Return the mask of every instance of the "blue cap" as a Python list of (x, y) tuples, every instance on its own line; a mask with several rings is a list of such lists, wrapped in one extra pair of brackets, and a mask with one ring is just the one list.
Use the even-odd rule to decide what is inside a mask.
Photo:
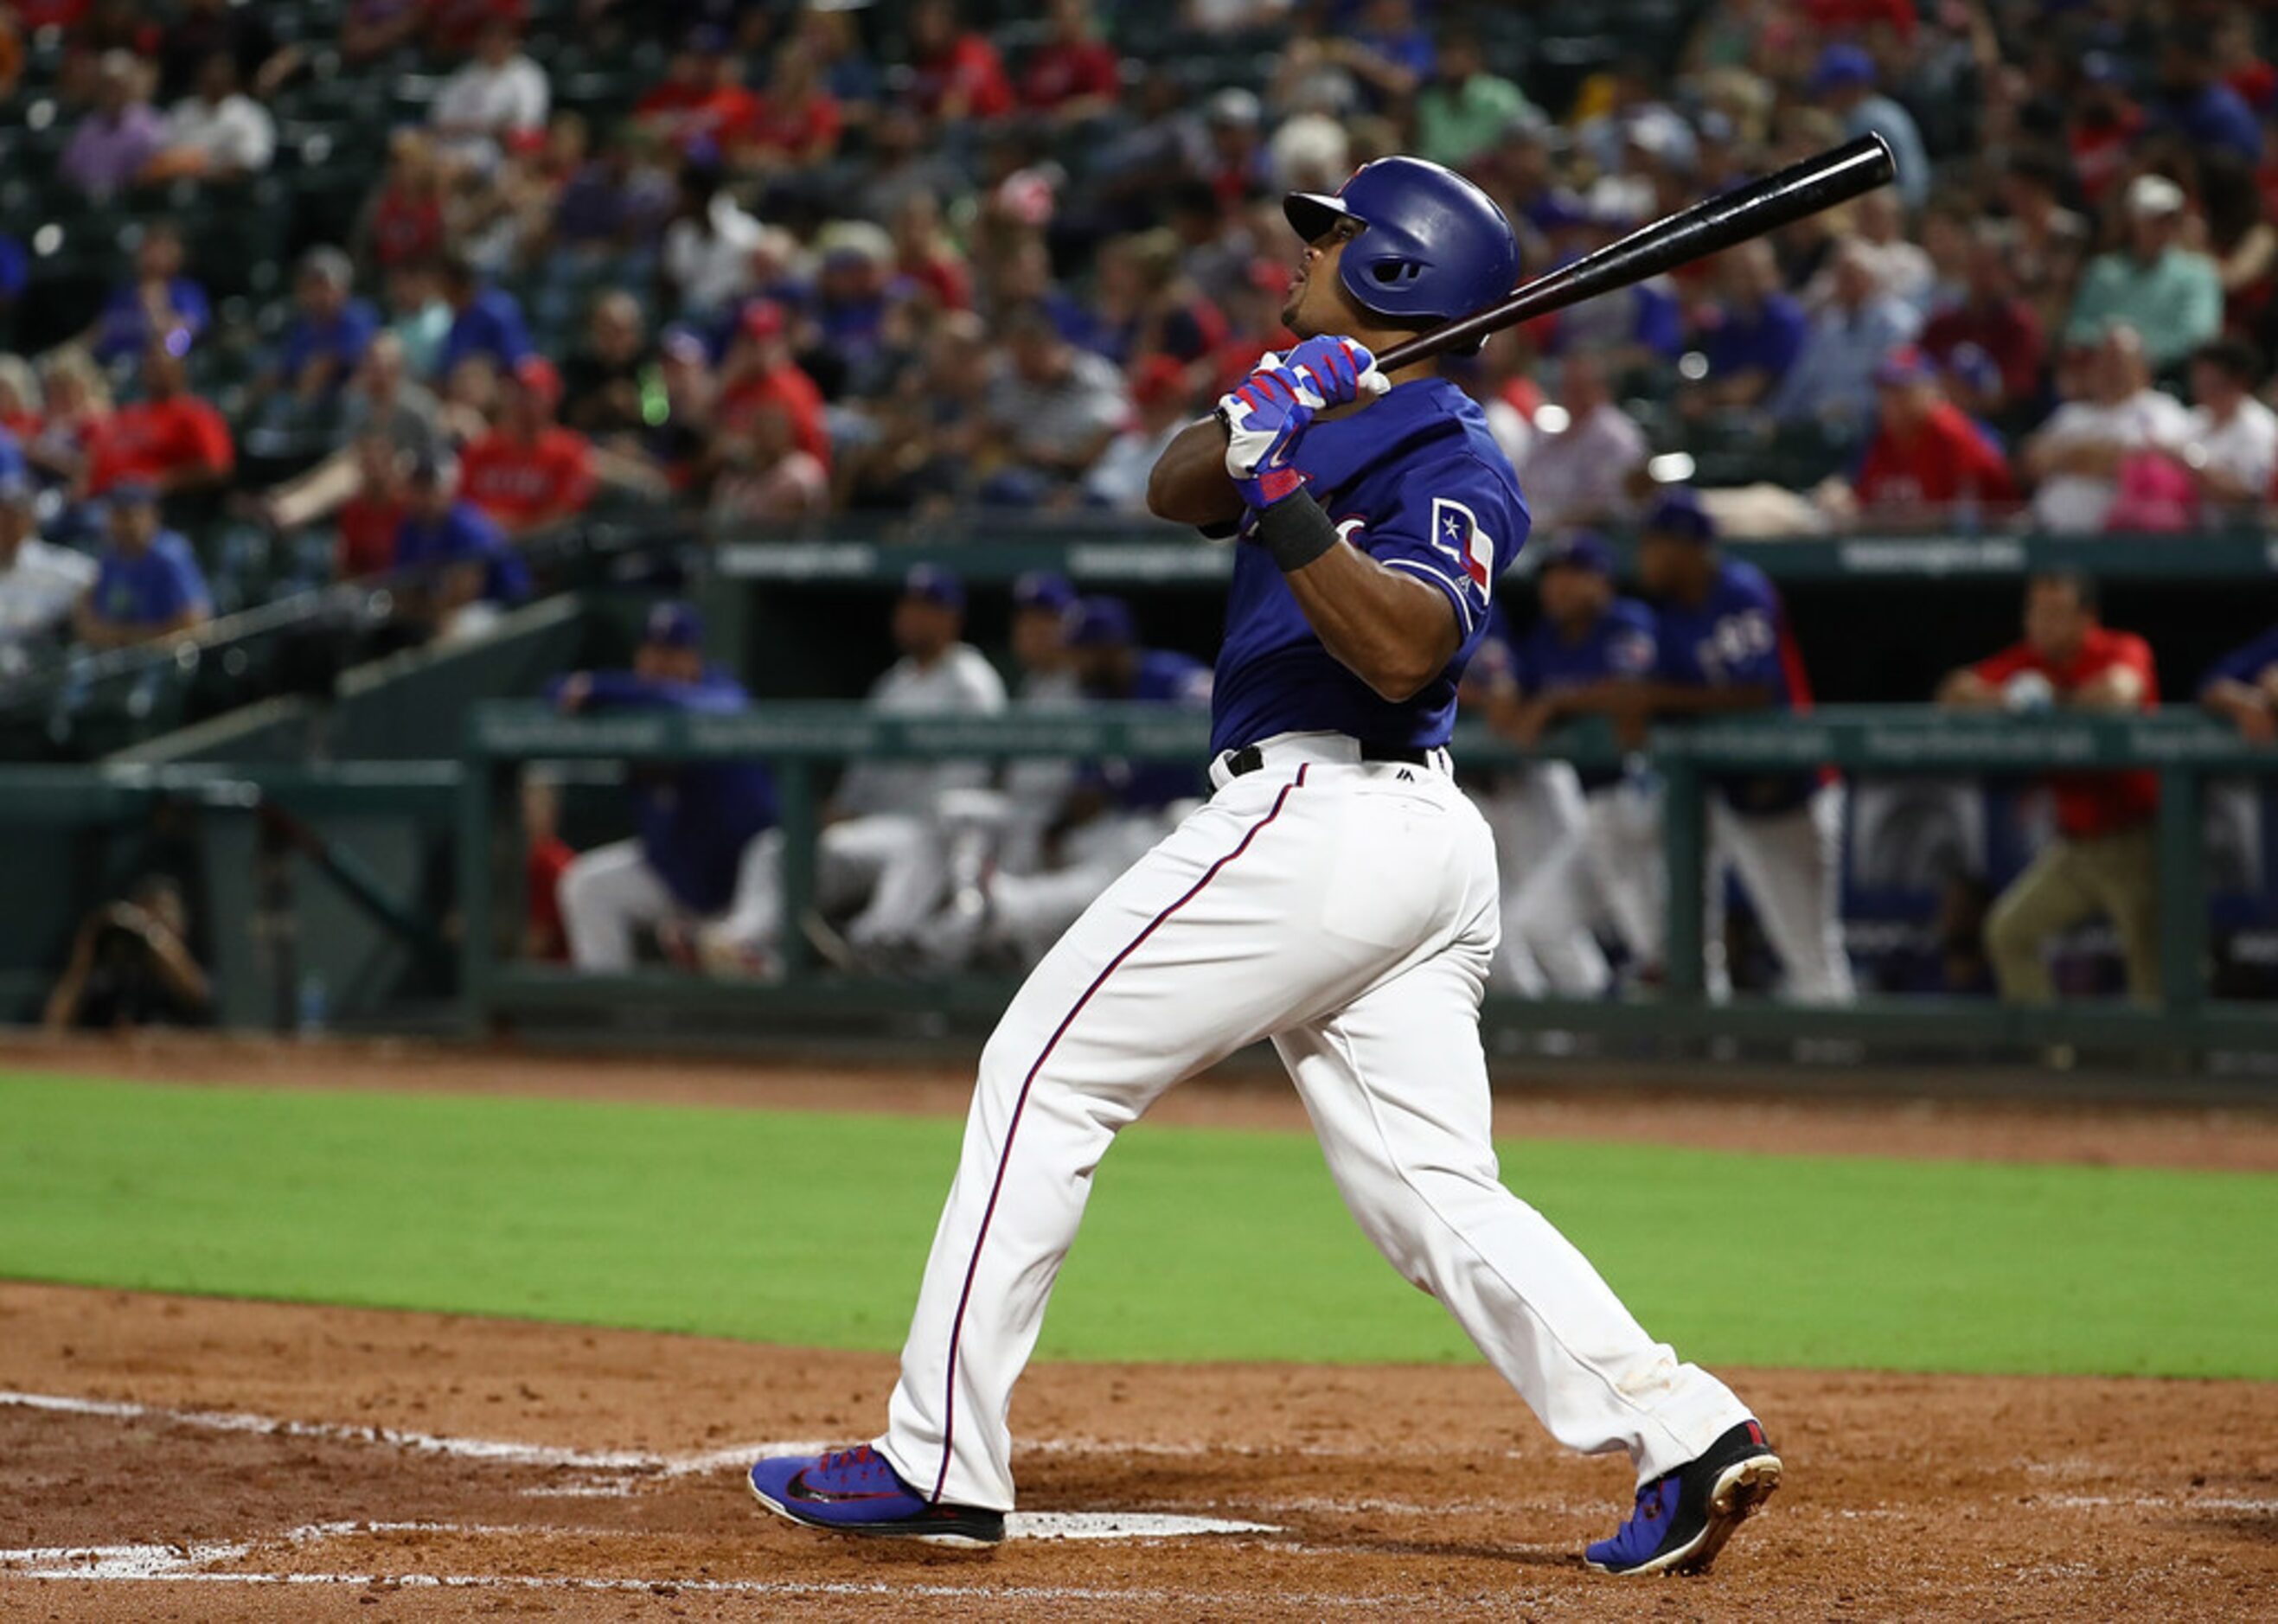
[(1964, 341), (1954, 345), (1944, 360), (1943, 366), (1947, 375), (1958, 379), (1976, 393), (1990, 394), (1998, 393), (2003, 380), (1999, 362), (1982, 347), (1973, 342)]
[(154, 484), (144, 479), (131, 478), (121, 480), (111, 486), (105, 495), (110, 507), (118, 507), (150, 505), (157, 501), (157, 491)]
[(1615, 573), (1613, 557), (1606, 542), (1594, 531), (1579, 530), (1553, 538), (1546, 546), (1540, 567), (1543, 571), (1556, 567), (1571, 567), (1609, 577)]
[(647, 644), (677, 649), (693, 649), (701, 647), (704, 626), (697, 609), (684, 600), (666, 600), (652, 606), (645, 625), (644, 640)]
[(901, 595), (951, 608), (962, 609), (966, 603), (965, 589), (959, 578), (949, 569), (929, 563), (921, 563), (912, 567), (905, 575)]
[(1863, 48), (1846, 42), (1828, 45), (1821, 53), (1808, 81), (1808, 90), (1815, 95), (1838, 87), (1870, 86), (1876, 82), (1877, 72), (1873, 58)]
[(1879, 385), (1899, 385), (1932, 380), (1937, 377), (1937, 369), (1931, 359), (1918, 347), (1907, 345), (1890, 350), (1877, 365), (1873, 374), (1873, 381)]
[(1698, 492), (1686, 486), (1671, 486), (1663, 492), (1647, 513), (1640, 525), (1641, 533), (1663, 535), (1703, 544), (1715, 541), (1718, 531), (1715, 522), (1701, 502)]
[(1066, 576), (1050, 571), (1028, 571), (1017, 576), (1012, 590), (1012, 601), (1016, 609), (1043, 608), (1064, 614), (1077, 603), (1077, 593)]
[(1069, 644), (1075, 647), (1122, 646), (1136, 642), (1135, 624), (1128, 604), (1119, 597), (1101, 596), (1086, 599), (1082, 602), (1075, 622), (1069, 634)]

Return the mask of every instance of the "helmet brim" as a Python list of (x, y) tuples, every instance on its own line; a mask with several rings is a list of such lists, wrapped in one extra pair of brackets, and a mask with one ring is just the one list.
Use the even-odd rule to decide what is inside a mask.
[(1334, 194), (1292, 193), (1285, 195), (1283, 205), (1285, 218), (1303, 241), (1312, 243), (1327, 234), (1342, 220), (1354, 217), (1340, 197)]

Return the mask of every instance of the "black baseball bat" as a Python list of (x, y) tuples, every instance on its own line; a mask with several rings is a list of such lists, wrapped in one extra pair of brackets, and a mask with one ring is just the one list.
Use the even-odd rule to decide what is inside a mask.
[(1498, 303), (1401, 342), (1376, 358), (1377, 368), (1387, 374), (1494, 332), (1632, 284), (1762, 235), (1891, 183), (1896, 172), (1892, 149), (1883, 136), (1871, 132), (1771, 174), (1663, 217), (1553, 271), (1523, 284)]

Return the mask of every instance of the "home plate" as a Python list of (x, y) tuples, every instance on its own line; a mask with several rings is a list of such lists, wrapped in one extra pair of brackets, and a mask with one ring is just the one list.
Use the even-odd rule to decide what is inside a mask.
[(1275, 1526), (1228, 1519), (1151, 1513), (1014, 1513), (1006, 1517), (1006, 1536), (1011, 1539), (1054, 1540), (1138, 1540), (1236, 1534), (1275, 1534), (1283, 1531)]

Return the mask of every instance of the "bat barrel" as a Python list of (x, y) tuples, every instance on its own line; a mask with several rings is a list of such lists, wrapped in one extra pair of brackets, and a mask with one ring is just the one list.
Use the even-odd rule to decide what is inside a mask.
[(1647, 278), (1836, 206), (1891, 182), (1896, 172), (1892, 149), (1881, 135), (1871, 133), (1652, 223), (1517, 289), (1501, 302), (1398, 344), (1377, 358), (1378, 368), (1388, 373), (1511, 325)]

